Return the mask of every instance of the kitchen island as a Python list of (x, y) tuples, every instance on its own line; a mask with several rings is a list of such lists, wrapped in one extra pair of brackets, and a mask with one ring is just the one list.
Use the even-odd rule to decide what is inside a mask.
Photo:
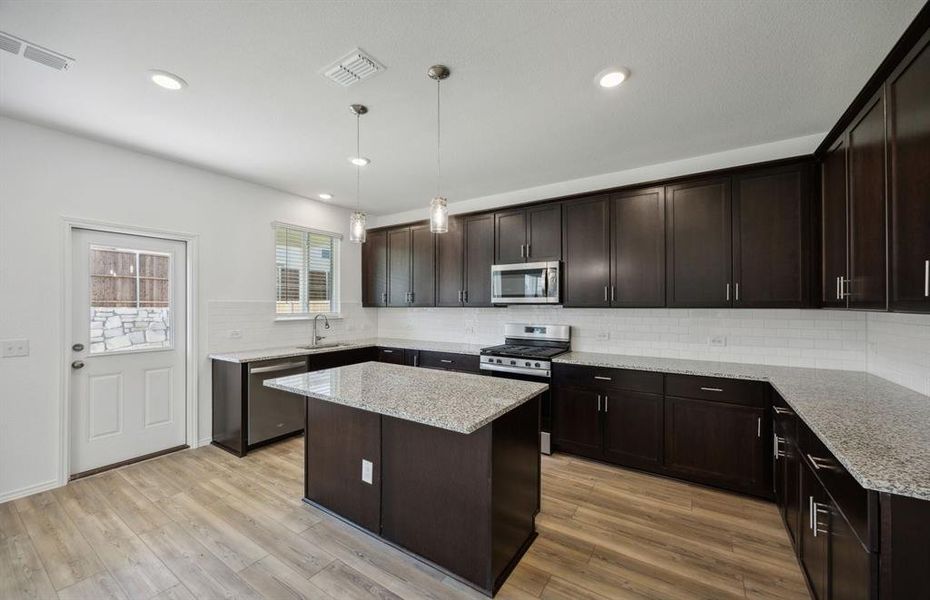
[(266, 386), (306, 396), (305, 478), (304, 500), (423, 560), (492, 597), (535, 538), (535, 519), (540, 503), (539, 395), (548, 389), (546, 384), (372, 362), (267, 380)]

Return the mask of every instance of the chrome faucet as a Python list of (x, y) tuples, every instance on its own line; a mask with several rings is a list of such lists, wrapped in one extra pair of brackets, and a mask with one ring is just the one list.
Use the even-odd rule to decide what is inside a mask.
[(322, 340), (326, 337), (318, 335), (318, 319), (322, 316), (324, 323), (324, 328), (328, 330), (331, 327), (325, 314), (319, 313), (314, 316), (312, 326), (312, 332), (311, 345), (315, 346)]

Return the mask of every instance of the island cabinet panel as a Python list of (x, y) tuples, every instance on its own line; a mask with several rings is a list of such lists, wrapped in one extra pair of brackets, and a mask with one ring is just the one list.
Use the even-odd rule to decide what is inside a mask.
[(447, 232), (436, 236), (435, 256), (436, 268), (436, 306), (445, 307), (453, 307), (462, 306), (464, 285), (463, 279), (464, 273), (464, 244), (462, 222), (461, 217), (449, 216), (449, 228)]
[[(308, 398), (306, 414), (307, 421), (305, 441), (305, 498), (376, 534), (381, 531), (381, 416), (375, 413), (324, 401)], [(361, 478), (363, 459), (372, 463), (372, 483), (367, 483)]]
[(563, 304), (567, 307), (610, 307), (609, 291), (611, 282), (610, 251), (611, 247), (610, 230), (610, 195), (600, 195), (594, 197), (570, 201), (564, 205), (562, 223), (563, 233), (562, 238), (564, 263), (563, 268)]
[(388, 272), (389, 279), (388, 286), (388, 306), (408, 306), (411, 287), (411, 268), (412, 254), (410, 229), (406, 227), (395, 230), (388, 230), (387, 235)]
[(821, 230), (821, 303), (823, 307), (839, 308), (846, 307), (847, 300), (843, 290), (848, 277), (847, 256), (847, 181), (846, 140), (843, 136), (827, 152), (821, 162), (821, 214), (820, 218)]
[(930, 312), (930, 92), (930, 33), (927, 33), (888, 81), (888, 153), (890, 236), (889, 256), (891, 273), (890, 306), (892, 310)]
[(344, 350), (314, 354), (309, 355), (308, 359), (309, 367), (308, 371), (315, 371), (349, 365), (376, 360), (378, 354), (377, 347), (372, 347)]
[(494, 223), (493, 214), (484, 214), (465, 217), (463, 222), (464, 236), (464, 275), (463, 306), (478, 307), (491, 306), (491, 270), (494, 260)]
[(616, 307), (665, 307), (665, 190), (661, 187), (611, 194), (611, 240), (612, 248), (610, 305)]
[(731, 187), (730, 179), (725, 177), (691, 182), (666, 187), (667, 305), (671, 307), (729, 307), (732, 303)]
[(848, 137), (849, 200), (848, 211), (849, 261), (848, 304), (849, 308), (868, 309), (886, 309), (885, 168), (885, 132), (884, 97), (880, 92), (863, 111), (850, 129)]
[(762, 433), (765, 408), (695, 399), (666, 396), (665, 401), (665, 465), (668, 470), (690, 479), (742, 491), (768, 496), (770, 492), (765, 476), (764, 447)]
[(808, 305), (810, 190), (809, 164), (799, 164), (743, 174), (733, 178), (733, 243), (734, 277), (733, 299), (735, 307), (752, 308), (781, 308), (802, 307)]
[(661, 395), (621, 390), (616, 392), (606, 391), (603, 396), (604, 432), (604, 456), (607, 460), (621, 464), (649, 468), (662, 466), (664, 403)]
[(368, 232), (366, 240), (362, 247), (362, 270), (363, 302), (364, 306), (374, 307), (387, 305), (388, 266), (387, 237), (387, 232), (383, 230)]

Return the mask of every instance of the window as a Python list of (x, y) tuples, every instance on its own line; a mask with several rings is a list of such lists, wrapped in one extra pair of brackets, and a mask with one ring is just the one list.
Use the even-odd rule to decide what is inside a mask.
[(90, 247), (90, 350), (92, 354), (131, 350), (171, 348), (171, 298), (170, 291), (171, 255), (141, 250), (95, 246)]
[(320, 313), (335, 314), (339, 312), (338, 297), (338, 253), (341, 236), (290, 225), (274, 223), (275, 245), (276, 291), (276, 315), (302, 315)]

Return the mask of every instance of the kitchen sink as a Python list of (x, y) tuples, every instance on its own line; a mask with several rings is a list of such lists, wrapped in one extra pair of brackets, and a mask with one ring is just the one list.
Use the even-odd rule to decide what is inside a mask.
[(323, 349), (342, 347), (354, 345), (350, 343), (342, 343), (334, 342), (332, 343), (325, 343), (313, 345), (307, 345), (297, 346), (297, 348), (310, 350)]

